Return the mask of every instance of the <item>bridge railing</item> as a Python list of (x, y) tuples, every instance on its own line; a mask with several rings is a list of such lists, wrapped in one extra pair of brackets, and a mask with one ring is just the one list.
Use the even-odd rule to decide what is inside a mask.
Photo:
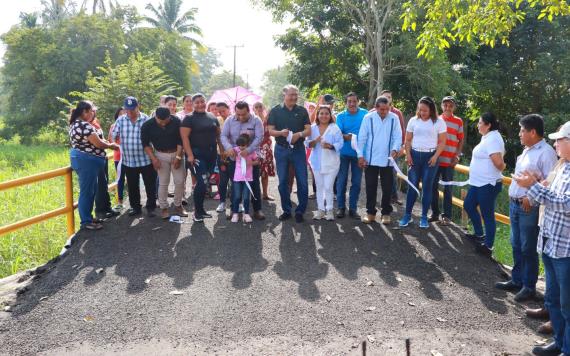
[[(2, 191), (52, 179), (58, 177), (64, 177), (65, 191), (65, 206), (25, 219), (12, 223), (6, 225), (0, 226), (0, 236), (16, 230), (42, 222), (62, 215), (67, 215), (66, 224), (68, 238), (75, 234), (75, 216), (74, 211), (78, 205), (73, 199), (73, 172), (70, 166), (60, 168), (37, 174), (0, 183), (0, 191)], [(116, 182), (108, 185), (109, 190), (116, 189)], [(107, 157), (112, 159), (112, 155)]]

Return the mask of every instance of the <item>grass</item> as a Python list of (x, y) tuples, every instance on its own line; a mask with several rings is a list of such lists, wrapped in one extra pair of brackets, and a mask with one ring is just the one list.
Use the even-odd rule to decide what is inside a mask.
[[(66, 217), (64, 215), (0, 236), (0, 278), (43, 264), (59, 254), (67, 238)], [(3, 203), (0, 207), (0, 226), (19, 221), (64, 206), (64, 177), (58, 177), (44, 181), (0, 192), (0, 199)], [(26, 146), (14, 144), (2, 144), (0, 148), (0, 182), (31, 175), (62, 167), (69, 166), (69, 151), (66, 147), (44, 146)], [(74, 202), (78, 196), (77, 177), (74, 173)], [(76, 210), (76, 229), (79, 221)], [(110, 169), (110, 173), (115, 170)]]

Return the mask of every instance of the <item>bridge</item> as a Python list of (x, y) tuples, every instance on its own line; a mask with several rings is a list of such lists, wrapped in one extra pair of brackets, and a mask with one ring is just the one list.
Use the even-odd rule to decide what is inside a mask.
[[(106, 222), (103, 231), (75, 231), (73, 215), (72, 172), (67, 168), (0, 184), (0, 190), (62, 175), (68, 187), (65, 207), (27, 220), (0, 227), (0, 234), (63, 214), (68, 215), (69, 247), (63, 255), (34, 270), (21, 273), (0, 282), (0, 296), (4, 292), (5, 311), (0, 311), (0, 354), (99, 354), (116, 353), (137, 355), (174, 354), (314, 354), (328, 355), (362, 354), (364, 346), (369, 355), (407, 355), (406, 340), (410, 341), (409, 355), (488, 355), (525, 354), (541, 338), (534, 333), (538, 323), (523, 317), (525, 308), (513, 301), (513, 296), (493, 288), (493, 284), (505, 276), (496, 262), (475, 254), (471, 243), (462, 238), (463, 227), (433, 225), (427, 230), (419, 230), (415, 225), (404, 229), (378, 224), (367, 225), (345, 218), (332, 222), (307, 220), (302, 224), (278, 221), (279, 202), (264, 203), (265, 220), (248, 225), (231, 223), (225, 216), (215, 214), (203, 224), (186, 221), (182, 224), (170, 223), (157, 218), (120, 216)], [(205, 207), (215, 209), (216, 201), (208, 200)], [(277, 196), (276, 181), (271, 180), (273, 195)], [(402, 207), (396, 206), (395, 218), (401, 217)], [(314, 201), (310, 201), (308, 211), (316, 209)], [(365, 206), (363, 193), (359, 207)], [(508, 217), (497, 216), (506, 222)]]

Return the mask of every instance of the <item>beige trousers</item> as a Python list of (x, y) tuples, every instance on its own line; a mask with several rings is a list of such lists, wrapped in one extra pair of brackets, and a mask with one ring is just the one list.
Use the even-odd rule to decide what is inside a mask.
[(164, 153), (155, 151), (155, 155), (162, 165), (158, 171), (159, 182), (158, 195), (159, 205), (162, 210), (168, 208), (168, 187), (170, 183), (170, 178), (172, 173), (175, 188), (174, 191), (174, 205), (177, 207), (181, 206), (184, 191), (185, 175), (185, 171), (184, 162), (181, 162), (179, 169), (174, 169), (174, 163), (176, 159), (176, 153)]

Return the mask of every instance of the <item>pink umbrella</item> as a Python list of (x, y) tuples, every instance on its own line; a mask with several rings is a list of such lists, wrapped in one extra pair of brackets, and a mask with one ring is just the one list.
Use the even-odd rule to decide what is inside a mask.
[(214, 102), (225, 102), (229, 106), (231, 111), (233, 112), (236, 103), (240, 101), (244, 101), (248, 103), (251, 110), (255, 102), (262, 101), (262, 97), (258, 95), (247, 89), (240, 86), (237, 86), (233, 88), (224, 89), (215, 91), (207, 103)]

